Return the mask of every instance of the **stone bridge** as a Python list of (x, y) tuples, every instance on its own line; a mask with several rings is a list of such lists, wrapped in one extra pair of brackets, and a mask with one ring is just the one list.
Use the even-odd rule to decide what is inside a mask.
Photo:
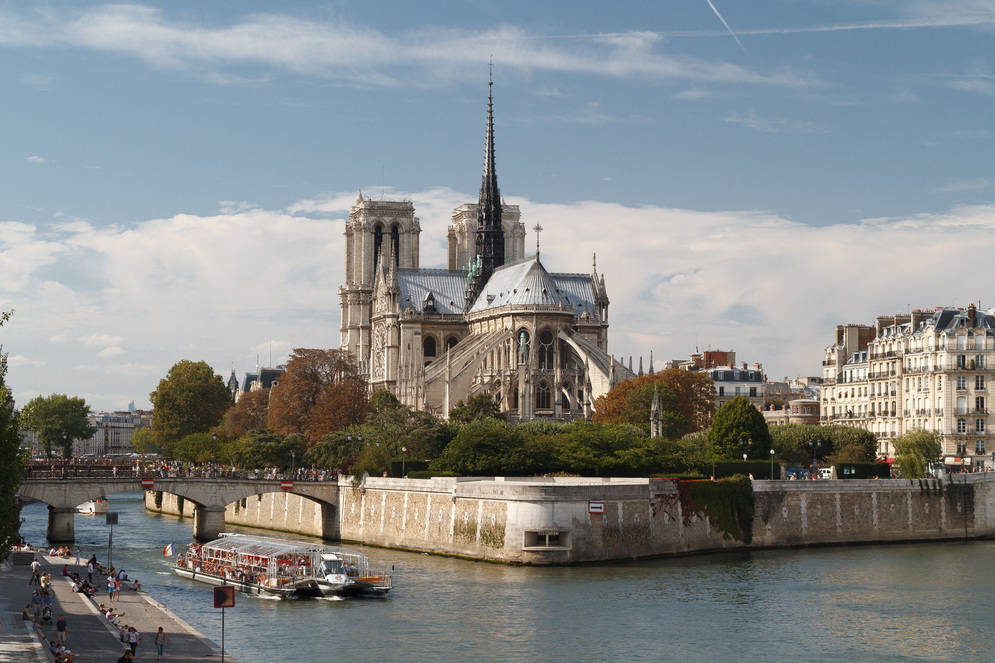
[(194, 536), (199, 540), (211, 540), (225, 529), (225, 510), (227, 505), (258, 494), (273, 492), (290, 492), (310, 499), (321, 505), (323, 538), (335, 538), (337, 521), (338, 487), (336, 481), (315, 482), (293, 481), (290, 489), (281, 488), (281, 480), (267, 480), (216, 478), (154, 478), (152, 488), (143, 488), (142, 478), (123, 478), (103, 477), (99, 478), (47, 479), (24, 478), (17, 493), (24, 498), (30, 498), (46, 503), (49, 507), (47, 537), (50, 542), (70, 542), (76, 540), (74, 519), (77, 506), (91, 500), (117, 493), (149, 490), (175, 494), (195, 505)]

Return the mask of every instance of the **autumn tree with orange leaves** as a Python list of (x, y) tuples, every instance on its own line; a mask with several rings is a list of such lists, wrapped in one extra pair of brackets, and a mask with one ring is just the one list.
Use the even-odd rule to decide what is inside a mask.
[(363, 422), (369, 406), (366, 384), (347, 352), (332, 350), (298, 348), (293, 351), (284, 371), (270, 390), (267, 422), (268, 428), (278, 433), (301, 435), (309, 448), (321, 439), (326, 433)]
[[(708, 427), (715, 410), (713, 398), (713, 383), (706, 373), (690, 372), (674, 368), (639, 377), (619, 383), (608, 393), (595, 400), (592, 420), (597, 423), (618, 424), (629, 423), (648, 427), (650, 405), (655, 384), (660, 388), (665, 421), (673, 420), (673, 433), (680, 433), (680, 418), (684, 421), (687, 428), (685, 432), (694, 432)], [(668, 409), (680, 417), (667, 416)]]
[(263, 429), (267, 427), (269, 397), (269, 390), (258, 390), (250, 392), (243, 393), (235, 404), (226, 412), (222, 424), (223, 431), (230, 437), (238, 437), (250, 431)]

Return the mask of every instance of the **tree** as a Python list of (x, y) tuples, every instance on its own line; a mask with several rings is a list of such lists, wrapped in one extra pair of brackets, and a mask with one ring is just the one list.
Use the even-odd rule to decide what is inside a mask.
[(173, 445), (187, 434), (208, 432), (217, 425), (231, 404), (231, 396), (220, 375), (216, 375), (211, 367), (204, 361), (182, 360), (173, 365), (164, 379), (160, 380), (158, 387), (149, 395), (153, 408), (152, 437), (156, 447), (166, 453), (170, 453)]
[(151, 430), (147, 427), (142, 427), (134, 431), (131, 441), (132, 446), (135, 452), (142, 454), (159, 453), (160, 449), (156, 446), (152, 437)]
[[(653, 384), (660, 385), (662, 397), (664, 387), (668, 393), (668, 402), (674, 411), (682, 416), (687, 428), (686, 432), (693, 432), (707, 427), (715, 411), (712, 380), (705, 373), (684, 371), (679, 369), (669, 369), (619, 383), (612, 390), (595, 401), (593, 421), (601, 423), (629, 423), (639, 425), (649, 420), (649, 404), (652, 398)], [(645, 418), (640, 405), (644, 400), (646, 404)], [(642, 421), (629, 420), (642, 417)], [(647, 392), (650, 400), (646, 401)]]
[(450, 421), (460, 424), (464, 424), (474, 421), (480, 421), (488, 418), (505, 419), (498, 404), (490, 394), (482, 393), (475, 396), (469, 397), (466, 402), (461, 400), (451, 409), (449, 417)]
[(270, 392), (266, 390), (258, 390), (242, 394), (236, 403), (225, 413), (222, 425), (226, 434), (232, 437), (238, 437), (252, 430), (259, 430), (267, 427), (268, 406)]
[(293, 352), (278, 383), (271, 387), (267, 423), (269, 428), (279, 433), (302, 435), (308, 447), (318, 442), (326, 433), (363, 422), (369, 406), (366, 385), (349, 355), (346, 351), (297, 348)]
[(929, 476), (930, 466), (939, 461), (942, 452), (942, 448), (939, 438), (934, 432), (923, 430), (916, 430), (899, 436), (895, 442), (896, 457), (895, 462), (902, 478), (914, 479)]
[(709, 435), (709, 443), (714, 453), (718, 458), (735, 459), (746, 453), (755, 459), (759, 458), (768, 459), (772, 443), (771, 436), (763, 416), (752, 403), (744, 397), (737, 396), (724, 404), (714, 416)]
[[(7, 356), (0, 344), (0, 562), (5, 561), (17, 541), (21, 522), (20, 513), (20, 504), (17, 498), (17, 492), (22, 477), (23, 465), (23, 456), (20, 451), (19, 423), (11, 390), (5, 383), (7, 368)], [(0, 310), (0, 328), (8, 321), (12, 312)]]
[(70, 457), (72, 450), (72, 442), (76, 439), (89, 439), (96, 430), (89, 422), (90, 409), (83, 398), (69, 397), (64, 394), (53, 394), (47, 397), (38, 396), (31, 400), (23, 409), (21, 415), (21, 424), (25, 429), (33, 431), (38, 435), (47, 455), (51, 455), (53, 447), (59, 448), (64, 457)]
[(863, 429), (847, 426), (828, 426), (793, 424), (771, 427), (772, 447), (775, 451), (778, 459), (790, 462), (809, 463), (813, 457), (829, 459), (833, 462), (869, 462), (875, 460), (877, 449), (877, 440), (873, 434)]

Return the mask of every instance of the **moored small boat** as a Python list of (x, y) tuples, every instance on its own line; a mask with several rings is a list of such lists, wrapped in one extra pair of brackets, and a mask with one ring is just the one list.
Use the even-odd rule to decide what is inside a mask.
[(108, 512), (109, 508), (109, 500), (103, 496), (94, 500), (90, 500), (79, 505), (76, 507), (77, 513), (85, 515), (89, 515), (104, 514)]
[(383, 597), (393, 588), (391, 572), (371, 570), (367, 556), (348, 549), (299, 541), (289, 541), (270, 537), (223, 533), (220, 538), (204, 544), (191, 544), (185, 554), (178, 555), (173, 571), (179, 576), (214, 585), (232, 585), (241, 592), (285, 598), (332, 596)]

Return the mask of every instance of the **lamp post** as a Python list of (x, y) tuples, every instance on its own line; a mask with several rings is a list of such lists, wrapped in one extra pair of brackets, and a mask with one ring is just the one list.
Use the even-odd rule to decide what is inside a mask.
[(821, 440), (814, 440), (809, 442), (809, 445), (812, 449), (813, 456), (812, 469), (812, 478), (815, 479), (816, 478), (817, 464), (817, 460), (816, 456), (817, 450), (821, 444)]
[(770, 449), (769, 454), (770, 452), (770, 480), (774, 480), (773, 467), (775, 451), (774, 449)]
[(296, 458), (295, 459), (296, 454), (294, 450), (291, 450), (292, 461), (291, 472), (291, 479), (294, 479)]
[(405, 468), (406, 470), (406, 453), (407, 449), (405, 445), (401, 447), (402, 455), (402, 479), (406, 476)]

